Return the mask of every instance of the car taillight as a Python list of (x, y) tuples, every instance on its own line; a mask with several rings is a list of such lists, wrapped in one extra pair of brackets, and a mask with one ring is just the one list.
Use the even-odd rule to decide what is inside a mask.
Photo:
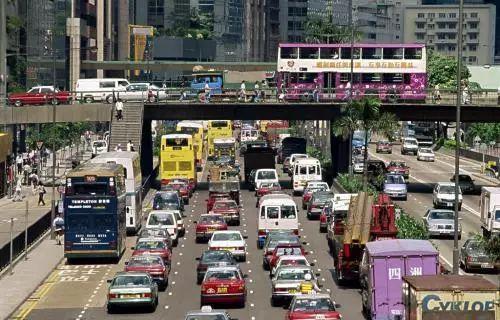
[(70, 241), (65, 241), (64, 246), (66, 251), (67, 250), (71, 250), (72, 246), (72, 242)]
[(261, 236), (265, 236), (267, 234), (266, 230), (263, 230), (259, 229), (258, 231), (258, 235)]
[(200, 271), (205, 271), (209, 268), (205, 265), (199, 265), (197, 269)]
[(114, 299), (118, 297), (118, 295), (114, 293), (109, 293), (108, 295), (108, 299)]
[(188, 180), (190, 184), (194, 184), (195, 182), (196, 181), (192, 178), (191, 178)]
[(150, 293), (143, 293), (142, 296), (144, 298), (151, 298), (152, 296), (152, 294)]
[(201, 291), (204, 292), (206, 292), (207, 288), (207, 286), (203, 285), (201, 287)]
[(161, 185), (166, 185), (171, 181), (168, 179), (162, 179), (161, 181)]
[(320, 222), (326, 222), (327, 220), (327, 219), (326, 215), (321, 214), (323, 215), (320, 216)]
[(243, 245), (242, 247), (238, 247), (235, 249), (240, 250), (244, 250), (245, 248)]
[(277, 292), (284, 292), (289, 291), (285, 288), (276, 288), (275, 286), (274, 291)]
[(298, 229), (294, 229), (293, 232), (295, 235), (299, 235), (299, 230)]

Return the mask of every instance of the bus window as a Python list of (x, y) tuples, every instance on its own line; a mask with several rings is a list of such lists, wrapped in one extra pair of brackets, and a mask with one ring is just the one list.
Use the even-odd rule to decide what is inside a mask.
[(363, 74), (362, 81), (364, 83), (373, 83), (380, 82), (381, 80), (380, 74), (372, 73), (365, 73), (367, 74)]
[(339, 48), (321, 48), (320, 51), (320, 58), (323, 59), (339, 59)]
[(382, 55), (382, 48), (363, 48), (362, 51), (362, 58), (365, 59), (381, 59)]
[(392, 60), (398, 59), (402, 59), (403, 57), (403, 49), (401, 48), (384, 48), (383, 51), (383, 59)]
[(402, 83), (403, 79), (403, 75), (400, 73), (393, 74), (389, 73), (385, 73), (387, 74), (382, 74), (382, 82), (385, 83), (391, 84), (392, 83)]
[[(345, 83), (350, 82), (350, 73), (341, 73), (340, 76), (340, 83)], [(356, 73), (354, 73), (353, 76), (353, 83), (359, 83), (360, 81), (361, 75)]]
[(405, 48), (404, 51), (404, 58), (407, 59), (422, 59), (422, 48)]
[(301, 166), (300, 169), (300, 174), (304, 175), (307, 174), (307, 167), (305, 166)]
[(226, 121), (212, 121), (211, 123), (211, 127), (216, 128), (223, 128), (228, 127), (228, 122)]
[(290, 73), (290, 83), (299, 83), (312, 84), (317, 77), (319, 75), (316, 73)]
[[(351, 59), (351, 48), (342, 48), (341, 51), (341, 58), (344, 59)], [(359, 59), (360, 57), (360, 48), (354, 48), (354, 59)]]
[(403, 80), (404, 84), (410, 84), (411, 82), (411, 74), (403, 74)]
[(184, 138), (168, 138), (164, 140), (167, 147), (183, 147), (188, 146), (188, 139)]
[(282, 47), (281, 49), (280, 47), (281, 54), (281, 58), (288, 59), (294, 59), (298, 58), (298, 48), (296, 48)]
[(278, 219), (279, 217), (279, 208), (277, 207), (267, 207), (267, 218), (270, 219)]
[(299, 49), (300, 59), (318, 59), (319, 55), (319, 48), (317, 48), (303, 47)]
[(281, 218), (286, 219), (295, 219), (296, 217), (295, 208), (292, 206), (282, 206), (281, 209)]
[(73, 194), (71, 195), (106, 195), (107, 193), (107, 184), (105, 183), (94, 183), (90, 184), (82, 183), (75, 183), (73, 189)]

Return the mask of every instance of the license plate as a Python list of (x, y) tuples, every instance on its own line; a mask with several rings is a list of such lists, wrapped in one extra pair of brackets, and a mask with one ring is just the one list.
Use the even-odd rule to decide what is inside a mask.
[(216, 228), (207, 228), (207, 232), (212, 232), (216, 231)]
[(122, 298), (139, 298), (142, 296), (139, 294), (124, 294), (119, 296)]
[(298, 293), (297, 292), (297, 290), (295, 289), (289, 289), (288, 292), (292, 294)]
[(234, 248), (223, 248), (225, 249), (223, 250), (232, 251), (237, 250)]
[(482, 263), (481, 266), (481, 268), (485, 268), (492, 269), (493, 267), (493, 265), (489, 263)]
[(222, 293), (220, 294), (226, 293), (228, 292), (228, 288), (226, 287), (220, 287), (218, 288), (217, 289), (217, 293)]

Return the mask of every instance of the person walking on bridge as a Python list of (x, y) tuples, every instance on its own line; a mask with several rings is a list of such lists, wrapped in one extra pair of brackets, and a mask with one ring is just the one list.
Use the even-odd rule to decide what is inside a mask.
[(38, 206), (40, 206), (40, 204), (45, 207), (44, 196), (46, 192), (45, 188), (42, 183), (39, 183), (37, 187), (37, 191), (39, 196), (38, 201)]
[(117, 112), (116, 119), (118, 120), (122, 120), (123, 118), (123, 114), (122, 116), (123, 110), (123, 103), (121, 99), (118, 99), (115, 104), (115, 107)]

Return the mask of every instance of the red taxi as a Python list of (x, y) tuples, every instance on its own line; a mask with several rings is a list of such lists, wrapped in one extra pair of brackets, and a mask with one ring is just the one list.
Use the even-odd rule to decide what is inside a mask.
[(300, 320), (311, 319), (334, 320), (339, 320), (343, 318), (337, 310), (340, 306), (334, 302), (332, 300), (328, 294), (307, 294), (305, 295), (298, 295), (293, 298), (285, 317), (286, 320)]
[(168, 183), (183, 183), (187, 185), (190, 195), (191, 197), (194, 192), (195, 186), (195, 185), (190, 183), (189, 179), (181, 178), (175, 178), (169, 181), (171, 182)]
[(168, 248), (168, 244), (162, 239), (143, 238), (138, 240), (135, 246), (136, 247), (132, 247), (133, 251), (132, 256), (152, 255), (161, 257), (166, 265), (171, 265), (171, 260), (172, 254), (170, 249)]
[(158, 283), (160, 290), (165, 290), (168, 285), (168, 278), (170, 270), (170, 265), (166, 265), (161, 257), (152, 255), (144, 255), (142, 256), (132, 256), (129, 261), (125, 262), (125, 271), (128, 272), (134, 271), (139, 272), (146, 272), (152, 277), (154, 281)]
[(270, 257), (268, 258), (269, 264), (270, 269), (272, 270), (276, 265), (280, 256), (285, 255), (300, 255), (304, 256), (307, 254), (303, 248), (301, 244), (291, 243), (279, 243), (275, 248)]
[(238, 204), (234, 200), (230, 200), (224, 199), (226, 200), (219, 200), (215, 201), (212, 208), (211, 213), (219, 214), (222, 215), (227, 223), (238, 226), (240, 225), (240, 208)]
[(391, 161), (387, 167), (387, 171), (388, 173), (399, 174), (403, 175), (403, 176), (407, 181), (409, 179), (410, 171), (409, 173), (410, 169), (406, 164), (406, 162), (402, 161)]
[(195, 229), (196, 234), (195, 241), (197, 242), (208, 241), (211, 237), (214, 231), (227, 230), (228, 226), (223, 216), (219, 214), (204, 214), (200, 216), (200, 220), (194, 222), (196, 225), (196, 231)]
[(212, 193), (211, 195), (210, 193), (209, 199), (206, 199), (207, 205), (207, 213), (211, 211), (215, 202), (219, 200), (231, 200), (231, 198), (229, 194), (227, 193)]
[(273, 193), (275, 191), (280, 191), (281, 189), (281, 187), (279, 183), (273, 182), (262, 182), (256, 190), (255, 195), (260, 198), (261, 197), (267, 194)]
[(206, 271), (205, 276), (201, 285), (201, 305), (207, 305), (221, 303), (234, 304), (242, 308), (245, 306), (246, 298), (246, 285), (244, 277), (239, 267), (237, 266), (225, 266), (221, 267), (211, 267)]
[(376, 142), (376, 153), (387, 153), (392, 154), (392, 145), (389, 141), (385, 140), (381, 140)]
[(35, 86), (28, 91), (24, 93), (13, 93), (8, 96), (8, 100), (10, 104), (14, 104), (17, 108), (23, 105), (32, 105), (51, 104), (56, 105), (62, 103), (69, 103), (73, 100), (73, 96), (70, 92), (64, 91), (60, 91), (52, 86)]
[(189, 204), (190, 192), (188, 184), (184, 182), (174, 182), (170, 181), (166, 186), (171, 188), (173, 190), (177, 191), (184, 202), (185, 204)]

